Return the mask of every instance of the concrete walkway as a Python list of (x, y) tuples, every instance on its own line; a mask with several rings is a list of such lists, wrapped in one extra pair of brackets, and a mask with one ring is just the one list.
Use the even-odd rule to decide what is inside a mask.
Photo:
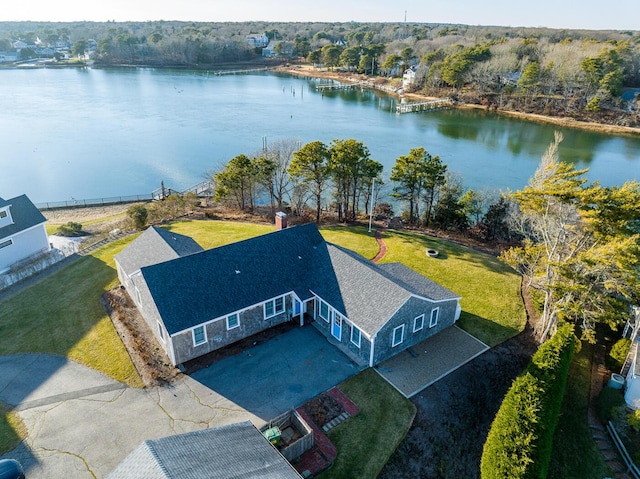
[(220, 361), (190, 377), (186, 376), (170, 386), (145, 390), (130, 388), (99, 373), (60, 356), (37, 354), (0, 356), (0, 401), (16, 409), (28, 429), (28, 437), (14, 450), (0, 458), (16, 458), (22, 463), (29, 479), (71, 478), (78, 479), (104, 478), (125, 457), (144, 440), (249, 420), (258, 427), (277, 415), (336, 385), (359, 370), (349, 359), (328, 343), (324, 337), (312, 327), (295, 329), (261, 345)]

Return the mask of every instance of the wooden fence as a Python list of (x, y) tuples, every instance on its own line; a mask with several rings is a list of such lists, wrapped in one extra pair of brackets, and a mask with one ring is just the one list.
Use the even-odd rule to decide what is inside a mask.
[(290, 426), (294, 427), (298, 431), (302, 434), (302, 437), (285, 447), (279, 450), (282, 455), (290, 462), (291, 462), (299, 457), (314, 445), (314, 435), (313, 430), (294, 408), (271, 420), (267, 425), (261, 428), (261, 433), (272, 427), (277, 426), (281, 431)]

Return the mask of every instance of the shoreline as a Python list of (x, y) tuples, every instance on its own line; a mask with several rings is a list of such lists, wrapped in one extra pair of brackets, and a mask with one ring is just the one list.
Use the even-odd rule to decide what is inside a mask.
[[(609, 134), (640, 136), (640, 128), (627, 127), (593, 122), (584, 122), (568, 117), (558, 117), (507, 110), (494, 110), (481, 105), (465, 103), (455, 104), (455, 108), (464, 109), (475, 109), (495, 112), (499, 114), (534, 122), (551, 124), (564, 127), (584, 130)], [(366, 82), (370, 88), (379, 90), (398, 98), (404, 97), (416, 101), (425, 101), (439, 98), (416, 93), (399, 94), (397, 90), (392, 88), (385, 88), (366, 75), (351, 73), (323, 70), (307, 65), (281, 66), (272, 68), (271, 71), (279, 72), (302, 77), (329, 79), (342, 82), (359, 83)]]

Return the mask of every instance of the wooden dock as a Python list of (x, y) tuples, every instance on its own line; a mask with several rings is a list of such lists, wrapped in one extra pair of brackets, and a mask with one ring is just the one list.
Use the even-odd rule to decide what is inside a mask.
[(335, 82), (329, 83), (319, 84), (315, 86), (316, 91), (323, 91), (342, 90), (361, 89), (368, 88), (368, 86), (365, 82), (353, 83), (342, 83)]
[(447, 98), (446, 99), (430, 100), (429, 101), (401, 103), (397, 104), (396, 109), (396, 113), (398, 114), (422, 111), (432, 111), (450, 108), (454, 105), (453, 99)]
[(227, 70), (213, 71), (211, 72), (207, 71), (207, 76), (211, 75), (216, 76), (230, 75), (243, 74), (259, 72), (267, 71), (271, 68), (267, 67), (256, 68), (239, 70)]

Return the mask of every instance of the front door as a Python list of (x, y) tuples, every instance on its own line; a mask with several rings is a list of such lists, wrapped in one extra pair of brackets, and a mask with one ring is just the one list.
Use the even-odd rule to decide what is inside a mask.
[(342, 317), (338, 314), (334, 312), (332, 316), (332, 335), (341, 342), (342, 319)]

